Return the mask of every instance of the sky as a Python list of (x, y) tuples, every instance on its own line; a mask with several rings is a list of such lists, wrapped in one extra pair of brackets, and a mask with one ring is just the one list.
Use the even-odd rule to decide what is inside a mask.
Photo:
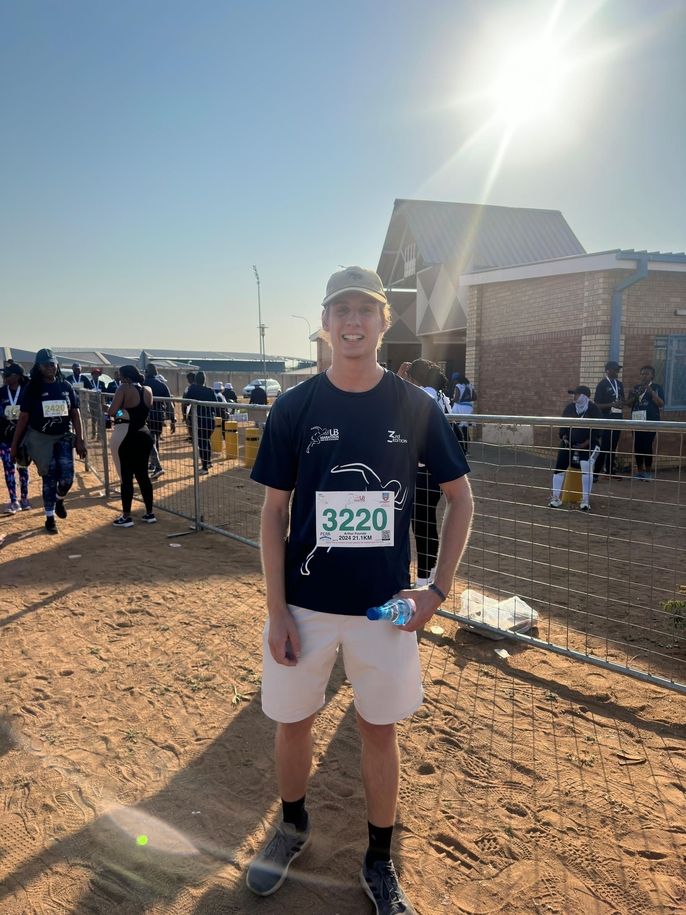
[(683, 252), (686, 247), (686, 105), (686, 0), (509, 0), (316, 0), (116, 0), (2, 0), (0, 10), (0, 345), (165, 348), (258, 352), (258, 293), (252, 264), (259, 268), (266, 353), (308, 357), (308, 325), (316, 331), (326, 280), (341, 265), (376, 266), (396, 197), (560, 209), (587, 251), (626, 248)]

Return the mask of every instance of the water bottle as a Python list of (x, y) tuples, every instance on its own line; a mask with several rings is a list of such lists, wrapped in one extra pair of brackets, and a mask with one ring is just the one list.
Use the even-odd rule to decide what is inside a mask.
[(398, 626), (402, 626), (409, 622), (415, 613), (416, 608), (414, 599), (394, 598), (380, 606), (367, 609), (367, 618), (370, 620), (386, 620)]

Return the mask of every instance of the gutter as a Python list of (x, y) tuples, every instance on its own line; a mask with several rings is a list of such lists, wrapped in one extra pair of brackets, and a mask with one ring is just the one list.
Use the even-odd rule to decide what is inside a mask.
[(623, 291), (648, 276), (648, 254), (636, 256), (637, 267), (636, 271), (615, 287), (612, 294), (610, 336), (609, 359), (619, 362), (622, 317), (623, 313)]

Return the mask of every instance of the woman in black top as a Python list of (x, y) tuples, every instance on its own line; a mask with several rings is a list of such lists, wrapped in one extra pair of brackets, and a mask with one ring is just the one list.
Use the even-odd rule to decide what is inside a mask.
[[(662, 387), (654, 382), (655, 371), (652, 366), (647, 365), (640, 368), (640, 383), (632, 388), (628, 399), (628, 403), (632, 411), (632, 419), (651, 421), (660, 421), (660, 408), (664, 406), (664, 391)], [(652, 479), (653, 445), (656, 433), (648, 430), (634, 432), (634, 452), (637, 470), (635, 478), (647, 480)]]
[(153, 512), (153, 488), (149, 476), (148, 465), (154, 438), (145, 423), (153, 402), (153, 395), (150, 388), (142, 384), (144, 378), (134, 365), (124, 365), (119, 370), (121, 383), (108, 410), (108, 415), (114, 418), (115, 432), (120, 425), (126, 425), (127, 431), (118, 448), (118, 455), (120, 464), (122, 515), (112, 523), (118, 527), (133, 527), (131, 511), (134, 490), (133, 485), (134, 475), (139, 486), (145, 505), (146, 512), (141, 519), (147, 523), (155, 523), (157, 519)]

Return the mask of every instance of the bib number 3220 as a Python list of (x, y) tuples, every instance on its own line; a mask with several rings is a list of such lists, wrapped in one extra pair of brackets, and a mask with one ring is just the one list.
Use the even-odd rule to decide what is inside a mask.
[(394, 545), (394, 494), (390, 491), (335, 491), (316, 493), (317, 546), (357, 547), (387, 547)]

